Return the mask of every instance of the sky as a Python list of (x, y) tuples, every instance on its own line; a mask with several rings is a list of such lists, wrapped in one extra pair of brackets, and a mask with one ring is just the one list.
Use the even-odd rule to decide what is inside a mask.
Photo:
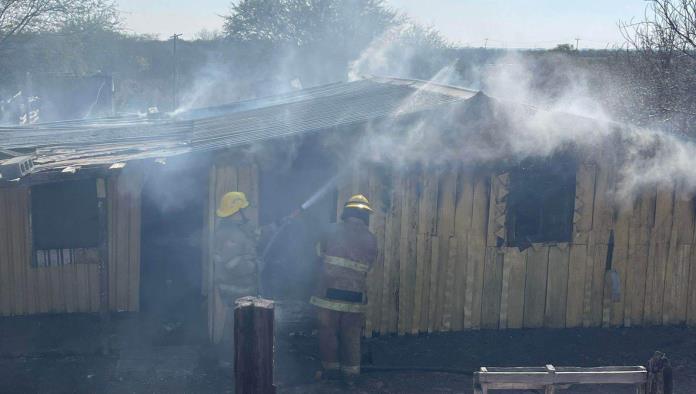
[[(575, 44), (578, 37), (580, 48), (604, 48), (619, 45), (623, 42), (617, 22), (642, 18), (646, 4), (645, 0), (386, 0), (388, 5), (421, 23), (437, 29), (450, 41), (461, 46), (509, 48), (548, 48), (564, 43)], [(120, 0), (119, 4), (124, 16), (126, 29), (132, 32), (154, 34), (163, 39), (180, 32), (184, 39), (191, 39), (201, 30), (219, 30), (222, 26), (221, 15), (229, 12), (230, 0)]]

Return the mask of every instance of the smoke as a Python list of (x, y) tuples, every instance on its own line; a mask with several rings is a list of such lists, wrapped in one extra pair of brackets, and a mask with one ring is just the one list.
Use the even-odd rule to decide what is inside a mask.
[[(615, 121), (620, 118), (607, 103), (630, 100), (630, 96), (608, 70), (578, 65), (578, 61), (566, 56), (549, 54), (541, 59), (530, 53), (509, 52), (494, 62), (468, 68), (468, 80), (481, 87), (484, 94), (475, 95), (463, 103), (449, 105), (415, 115), (401, 115), (437, 84), (456, 84), (463, 80), (453, 64), (447, 64), (416, 91), (401, 103), (390, 119), (368, 125), (366, 137), (358, 147), (357, 154), (364, 160), (389, 164), (399, 167), (414, 165), (437, 166), (513, 165), (527, 158), (545, 158), (561, 152), (577, 152), (582, 160), (594, 160), (615, 170), (617, 174), (615, 195), (618, 199), (632, 197), (647, 187), (679, 185), (681, 190), (696, 192), (696, 144), (688, 138), (656, 128), (639, 127)], [(403, 71), (402, 65), (411, 63), (410, 59), (389, 57), (397, 53), (389, 50), (394, 44), (380, 39), (356, 61), (353, 70), (374, 71), (393, 75)], [(387, 69), (391, 63), (399, 65), (392, 73)]]

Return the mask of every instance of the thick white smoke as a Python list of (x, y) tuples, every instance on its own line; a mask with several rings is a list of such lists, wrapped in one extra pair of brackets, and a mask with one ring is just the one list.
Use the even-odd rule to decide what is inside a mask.
[[(696, 143), (688, 138), (658, 129), (643, 128), (613, 121), (617, 118), (604, 103), (632, 99), (609, 74), (596, 75), (596, 70), (578, 66), (572, 58), (549, 54), (545, 64), (555, 75), (540, 75), (539, 62), (529, 54), (510, 52), (493, 63), (477, 66), (477, 84), (492, 101), (477, 97), (470, 100), (479, 101), (464, 111), (454, 106), (404, 120), (396, 119), (371, 125), (368, 129), (367, 137), (359, 152), (366, 160), (389, 162), (398, 166), (411, 164), (440, 165), (454, 163), (463, 165), (510, 163), (529, 157), (546, 157), (569, 147), (579, 150), (590, 160), (594, 159), (616, 168), (618, 174), (616, 194), (621, 198), (630, 197), (646, 187), (679, 185), (685, 191), (696, 192)], [(392, 51), (388, 41), (379, 40), (353, 66), (362, 73), (402, 76), (403, 65), (413, 63), (409, 53)], [(457, 84), (461, 79), (450, 63), (433, 76), (432, 83)], [(431, 86), (427, 84), (404, 101), (399, 108), (407, 107)], [(556, 81), (558, 86), (542, 89), (534, 85), (545, 78)], [(400, 65), (393, 69), (387, 69), (390, 64)]]

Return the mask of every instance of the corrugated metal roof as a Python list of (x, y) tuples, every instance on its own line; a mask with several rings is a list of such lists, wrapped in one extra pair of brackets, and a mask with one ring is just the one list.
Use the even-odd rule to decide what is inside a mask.
[(119, 118), (69, 121), (20, 127), (0, 127), (0, 148), (12, 150), (35, 150), (36, 171), (64, 168), (70, 166), (84, 166), (103, 165), (124, 161), (175, 155), (195, 151), (214, 150), (292, 135), (331, 129), (341, 126), (361, 123), (376, 119), (413, 113), (472, 98), (477, 92), (422, 81), (384, 78), (373, 78), (350, 82), (336, 83), (260, 99), (244, 101), (223, 106), (191, 110), (158, 119), (134, 116)]

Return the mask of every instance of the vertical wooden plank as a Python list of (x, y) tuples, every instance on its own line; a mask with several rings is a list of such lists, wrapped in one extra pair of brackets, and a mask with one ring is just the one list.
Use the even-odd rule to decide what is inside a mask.
[(664, 301), (665, 280), (673, 217), (674, 195), (673, 189), (667, 188), (658, 189), (655, 208), (655, 222), (650, 244), (647, 281), (646, 286), (646, 299), (645, 324), (661, 324)]
[(353, 174), (355, 171), (352, 165), (348, 170), (347, 168), (348, 173), (346, 176), (342, 176), (338, 179), (337, 184), (337, 212), (336, 217), (340, 219), (344, 205), (352, 195), (353, 184)]
[(485, 177), (478, 177), (474, 188), (472, 218), (471, 227), (468, 237), (467, 258), (467, 272), (465, 298), (464, 321), (464, 328), (472, 328), (476, 329), (480, 328), (481, 320), (481, 301), (483, 286), (484, 265), (488, 216), (490, 185), (488, 181)]
[(457, 247), (456, 254), (456, 264), (454, 276), (454, 298), (452, 314), (452, 330), (457, 331), (463, 328), (467, 278), (468, 238), (471, 226), (473, 204), (474, 184), (472, 174), (465, 173), (461, 173), (458, 180), (458, 185), (457, 198), (455, 210), (455, 234)]
[(110, 311), (117, 310), (117, 288), (116, 284), (117, 274), (117, 258), (118, 260), (117, 249), (119, 240), (118, 237), (118, 223), (121, 219), (118, 214), (120, 201), (117, 197), (117, 177), (109, 177), (107, 183), (107, 228), (108, 250), (108, 262), (107, 266), (108, 278), (108, 306)]
[(139, 310), (140, 302), (140, 267), (141, 245), (141, 190), (140, 179), (137, 179), (138, 187), (134, 190), (130, 196), (131, 201), (129, 215), (130, 215), (129, 226), (129, 238), (128, 242), (129, 248), (129, 257), (128, 306), (128, 310), (134, 312)]
[(23, 261), (26, 284), (26, 296), (27, 314), (33, 314), (38, 313), (37, 292), (36, 284), (37, 278), (35, 270), (32, 266), (32, 245), (30, 223), (30, 212), (31, 200), (30, 190), (28, 187), (23, 189), (23, 203), (22, 212), (24, 212), (22, 221), (23, 227), (23, 240), (22, 244), (24, 249), (23, 254)]
[[(501, 328), (522, 328), (524, 321), (524, 309), (527, 256), (527, 251), (522, 252), (517, 248), (506, 248), (504, 257), (503, 286), (502, 296), (506, 301), (501, 303)], [(506, 307), (503, 314), (503, 305)]]
[[(129, 241), (130, 237), (129, 233), (130, 225), (129, 221), (132, 202), (133, 202), (129, 195), (121, 188), (117, 192), (117, 198), (119, 202), (117, 214), (119, 218), (117, 222), (117, 240), (116, 251), (117, 258), (115, 262), (117, 279), (116, 277), (117, 289), (116, 293), (117, 301), (117, 311), (128, 311), (129, 288), (128, 283), (130, 279), (129, 273), (130, 248)], [(126, 182), (126, 178), (121, 177), (120, 182)]]
[(400, 248), (401, 228), (402, 202), (404, 194), (404, 187), (402, 178), (396, 174), (392, 179), (393, 185), (390, 192), (390, 200), (389, 209), (386, 216), (385, 229), (384, 258), (384, 273), (385, 281), (382, 290), (382, 310), (381, 315), (380, 332), (385, 333), (396, 333), (398, 329), (399, 285), (400, 261)]
[[(414, 286), (414, 301), (411, 333), (414, 334), (421, 332), (427, 331), (427, 321), (422, 323), (423, 317), (423, 313), (424, 290), (426, 279), (426, 266), (430, 260), (431, 246), (431, 241), (429, 236), (425, 234), (417, 234), (416, 243), (416, 268)], [(425, 313), (427, 315), (427, 309)]]
[(629, 251), (629, 244), (631, 221), (632, 215), (634, 211), (633, 206), (633, 201), (629, 199), (621, 203), (618, 208), (618, 217), (616, 222), (614, 244), (612, 268), (618, 274), (620, 281), (620, 300), (612, 300), (610, 296), (605, 296), (605, 300), (609, 300), (610, 305), (604, 308), (610, 308), (610, 325), (615, 327), (623, 325), (625, 321), (626, 287), (628, 279)]
[(457, 267), (457, 257), (458, 247), (457, 243), (458, 239), (454, 236), (450, 236), (447, 250), (448, 254), (447, 259), (447, 268), (445, 280), (445, 288), (443, 296), (444, 300), (443, 313), (441, 322), (443, 331), (448, 331), (452, 330), (453, 310), (455, 303), (455, 285), (456, 275), (455, 271)]
[(208, 195), (206, 229), (207, 236), (202, 243), (207, 251), (205, 254), (206, 258), (204, 262), (205, 266), (202, 279), (205, 285), (204, 286), (207, 296), (207, 318), (208, 337), (211, 341), (214, 337), (215, 315), (214, 317), (216, 292), (214, 286), (214, 265), (212, 261), (215, 223), (215, 215), (217, 195), (217, 186), (216, 182), (217, 176), (217, 169), (214, 164), (210, 167), (208, 183)]
[(608, 249), (608, 245), (604, 243), (592, 243), (590, 246), (590, 254), (588, 260), (589, 265), (587, 273), (590, 273), (590, 280), (591, 286), (589, 297), (589, 308), (584, 325), (593, 327), (600, 326), (602, 323), (604, 299), (606, 263)]
[(585, 284), (591, 288), (586, 290), (586, 296), (589, 296), (589, 300), (585, 300), (585, 311), (584, 325), (599, 326), (602, 322), (604, 301), (605, 277), (607, 249), (610, 233), (613, 228), (614, 206), (612, 195), (614, 188), (613, 180), (615, 174), (613, 169), (603, 165), (597, 168), (593, 209), (592, 229), (589, 235), (588, 246), (588, 255), (592, 258), (587, 261), (592, 266), (587, 268), (586, 275), (590, 274), (588, 279), (592, 281)]
[(438, 311), (438, 301), (437, 297), (439, 293), (439, 288), (443, 282), (439, 282), (440, 276), (439, 270), (441, 272), (443, 264), (440, 261), (439, 252), (440, 254), (440, 236), (432, 236), (430, 239), (431, 246), (430, 263), (430, 270), (429, 297), (426, 301), (429, 303), (426, 320), (427, 322), (427, 331), (430, 333), (440, 329), (441, 318), (440, 320), (437, 315)]
[(546, 296), (546, 291), (549, 255), (549, 247), (542, 244), (534, 244), (528, 251), (525, 292), (524, 319), (524, 327), (531, 328), (543, 327)]
[(583, 316), (585, 292), (586, 272), (588, 258), (587, 251), (587, 245), (581, 244), (572, 244), (570, 248), (568, 275), (568, 284), (566, 308), (566, 327), (570, 328), (575, 327), (580, 327), (583, 323)]
[(686, 324), (692, 327), (696, 325), (696, 248), (696, 244), (692, 244), (689, 259), (690, 264), (690, 268), (688, 278), (688, 282), (689, 284), (687, 292), (686, 309), (687, 316), (686, 317)]
[[(425, 332), (429, 330), (430, 322), (428, 321), (431, 316), (430, 312), (431, 270), (434, 274), (436, 279), (439, 266), (439, 261), (432, 261), (432, 248), (436, 248), (439, 246), (433, 244), (432, 235), (436, 234), (437, 228), (438, 178), (438, 174), (432, 172), (427, 170), (423, 170), (420, 175), (422, 188), (420, 193), (418, 217), (418, 235), (423, 238), (422, 243), (419, 240), (417, 253), (418, 257), (417, 263), (418, 267), (416, 286), (416, 301), (414, 313), (420, 312), (420, 318), (414, 314), (414, 320), (418, 320), (418, 327), (414, 326), (414, 330)], [(420, 250), (421, 246), (426, 249)]]
[(587, 244), (589, 235), (593, 224), (593, 211), (595, 192), (595, 187), (597, 168), (593, 163), (581, 163), (578, 167), (576, 178), (576, 194), (574, 207), (573, 228), (573, 244)]
[[(450, 252), (451, 239), (454, 235), (455, 219), (456, 214), (455, 209), (458, 173), (449, 169), (442, 177), (439, 188), (437, 210), (437, 232), (439, 240), (438, 250), (439, 270), (435, 297), (431, 297), (431, 304), (430, 308), (435, 310), (434, 317), (433, 329), (450, 331), (451, 327), (451, 316), (453, 301), (453, 292), (456, 255)], [(431, 294), (433, 292), (431, 283)]]
[(630, 262), (626, 282), (626, 295), (624, 321), (624, 325), (629, 326), (643, 324), (645, 304), (645, 297), (650, 234), (654, 217), (656, 190), (652, 188), (641, 193), (634, 205), (630, 225), (628, 254)]
[(549, 256), (547, 280), (547, 288), (544, 326), (554, 328), (564, 328), (566, 321), (566, 313), (568, 289), (569, 262), (570, 252), (569, 244), (559, 244), (549, 247)]
[(10, 250), (11, 236), (11, 223), (10, 218), (11, 214), (8, 201), (10, 192), (9, 189), (0, 189), (0, 314), (8, 317), (11, 313), (11, 290), (10, 276), (11, 254)]
[(412, 330), (413, 316), (414, 294), (416, 271), (416, 250), (418, 218), (418, 187), (417, 182), (411, 174), (404, 174), (404, 193), (402, 209), (400, 243), (400, 250), (399, 303), (398, 334), (403, 334)]
[(497, 329), (499, 326), (503, 270), (503, 262), (504, 254), (498, 250), (498, 248), (490, 246), (486, 248), (482, 301), (481, 324), (481, 328), (488, 329)]
[(684, 323), (686, 319), (686, 293), (688, 285), (690, 244), (693, 237), (693, 228), (694, 208), (693, 197), (686, 193), (683, 185), (679, 185), (675, 191), (674, 214), (666, 272), (663, 318), (663, 324), (677, 324)]
[(249, 206), (245, 210), (245, 214), (252, 224), (253, 223), (256, 227), (258, 224), (258, 186), (257, 182), (258, 174), (258, 167), (250, 163), (242, 165), (238, 168), (238, 187), (239, 191), (244, 192), (249, 202)]
[(16, 189), (16, 223), (13, 237), (13, 241), (15, 245), (15, 257), (14, 261), (15, 267), (15, 281), (16, 301), (17, 305), (15, 310), (18, 315), (24, 315), (29, 313), (28, 309), (27, 278), (26, 272), (28, 268), (28, 263), (26, 245), (26, 232), (24, 226), (28, 215), (27, 202), (27, 195), (25, 187), (20, 187)]
[(367, 196), (371, 203), (374, 212), (371, 216), (370, 221), (370, 229), (377, 238), (378, 246), (378, 256), (373, 268), (370, 272), (367, 279), (369, 307), (367, 315), (365, 331), (366, 335), (370, 335), (373, 331), (379, 332), (381, 320), (383, 287), (386, 282), (384, 275), (384, 256), (386, 209), (383, 199), (386, 192), (384, 186), (384, 182), (374, 168), (370, 168), (368, 172), (368, 181)]
[(506, 238), (506, 232), (505, 223), (507, 206), (506, 201), (509, 190), (509, 173), (496, 174), (491, 176), (491, 184), (489, 212), (489, 219), (487, 235), (487, 246), (497, 246), (500, 240), (504, 241)]
[(10, 298), (10, 315), (18, 315), (18, 286), (17, 259), (21, 258), (18, 254), (17, 234), (18, 227), (17, 196), (17, 188), (12, 188), (7, 191), (6, 205), (8, 212), (8, 222), (9, 226), (8, 243), (8, 276), (7, 280), (9, 288)]
[(77, 297), (75, 285), (75, 278), (77, 274), (75, 261), (67, 262), (70, 258), (72, 250), (68, 249), (63, 249), (62, 251), (64, 264), (61, 270), (63, 278), (63, 285), (65, 289), (65, 304), (67, 313), (72, 313), (76, 311)]

